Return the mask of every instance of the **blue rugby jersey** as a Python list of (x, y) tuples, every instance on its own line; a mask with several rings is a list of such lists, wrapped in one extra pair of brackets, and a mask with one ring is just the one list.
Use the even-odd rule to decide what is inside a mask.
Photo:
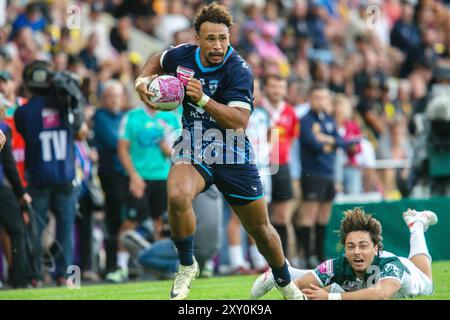
[[(221, 65), (209, 67), (203, 66), (200, 59), (200, 49), (197, 45), (183, 44), (165, 51), (161, 58), (161, 65), (165, 73), (174, 75), (180, 79), (189, 74), (194, 74), (194, 78), (199, 79), (203, 85), (203, 92), (221, 104), (237, 106), (253, 111), (253, 74), (250, 68), (240, 55), (230, 46)], [(179, 137), (175, 144), (175, 149), (179, 151), (182, 142), (184, 146), (190, 145), (189, 153), (181, 149), (182, 153), (202, 162), (210, 155), (211, 158), (222, 159), (223, 163), (227, 163), (231, 160), (240, 163), (255, 163), (253, 150), (247, 137), (243, 135), (240, 139), (233, 135), (233, 130), (223, 128), (203, 109), (198, 106), (186, 95), (183, 101), (183, 115), (182, 120), (183, 126), (189, 133)], [(219, 156), (221, 151), (223, 157)], [(213, 131), (207, 129), (217, 129)]]
[(14, 114), (14, 120), (18, 131), (23, 137), (26, 143), (25, 152), (25, 164), (27, 180), (32, 186), (40, 186), (71, 183), (74, 178), (75, 173), (74, 164), (75, 160), (74, 155), (74, 133), (63, 124), (58, 110), (52, 108), (46, 104), (45, 97), (39, 96), (35, 96), (30, 99), (28, 103), (16, 110)]

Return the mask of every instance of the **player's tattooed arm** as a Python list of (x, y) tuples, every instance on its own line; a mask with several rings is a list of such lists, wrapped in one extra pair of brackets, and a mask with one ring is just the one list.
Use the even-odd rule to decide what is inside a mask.
[[(209, 98), (207, 102), (203, 105), (203, 109), (207, 111), (209, 115), (215, 119), (220, 126), (226, 129), (245, 130), (248, 124), (249, 119), (250, 115), (250, 111), (242, 108), (236, 107), (232, 107), (219, 103), (211, 98)], [(203, 90), (201, 82), (197, 79), (191, 78), (188, 83), (186, 90), (186, 95), (190, 97), (193, 102), (198, 103), (202, 99), (203, 95)]]

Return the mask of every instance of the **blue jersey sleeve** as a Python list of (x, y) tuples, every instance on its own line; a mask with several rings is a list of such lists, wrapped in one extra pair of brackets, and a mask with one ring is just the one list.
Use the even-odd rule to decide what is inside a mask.
[(224, 91), (223, 96), (223, 104), (230, 105), (240, 107), (253, 111), (253, 73), (245, 62), (242, 62), (242, 65), (236, 66), (234, 72), (232, 72)]
[(180, 61), (185, 59), (187, 56), (192, 55), (194, 46), (189, 44), (181, 44), (181, 45), (167, 49), (162, 55), (161, 58), (160, 63), (165, 73), (175, 73)]

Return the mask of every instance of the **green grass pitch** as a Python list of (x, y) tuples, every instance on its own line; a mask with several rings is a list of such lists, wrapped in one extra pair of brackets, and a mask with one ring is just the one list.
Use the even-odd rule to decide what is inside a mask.
[[(80, 289), (56, 288), (31, 289), (23, 290), (8, 290), (0, 291), (0, 300), (19, 299), (48, 300), (164, 300), (168, 299), (172, 281), (153, 281), (151, 282), (134, 282), (123, 284), (89, 285), (83, 286), (82, 283)], [(251, 286), (257, 276), (229, 276), (227, 277), (217, 277), (206, 279), (196, 279), (193, 283), (189, 299), (202, 300), (248, 300)], [(419, 297), (415, 299), (427, 299), (450, 300), (450, 261), (441, 261), (433, 263), (433, 273), (435, 288), (434, 296)], [(281, 296), (275, 289), (263, 298), (279, 300)]]

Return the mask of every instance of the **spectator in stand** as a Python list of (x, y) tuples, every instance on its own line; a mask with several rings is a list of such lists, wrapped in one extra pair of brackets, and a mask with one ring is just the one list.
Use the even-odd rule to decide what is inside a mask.
[(327, 9), (323, 6), (323, 2), (315, 0), (310, 4), (310, 7), (307, 18), (307, 23), (309, 34), (313, 41), (313, 45), (315, 49), (327, 49), (329, 45), (328, 40), (325, 33), (326, 31), (326, 20), (328, 16)]
[(95, 0), (90, 4), (90, 9), (87, 16), (85, 16), (81, 24), (81, 33), (84, 39), (89, 38), (94, 32), (97, 36), (95, 50), (95, 54), (102, 65), (109, 60), (115, 58), (113, 53), (113, 49), (109, 40), (109, 35), (110, 31), (108, 26), (102, 19), (104, 7), (103, 1), (99, 0)]
[(272, 22), (265, 22), (262, 27), (261, 36), (254, 39), (253, 45), (258, 53), (263, 59), (272, 61), (281, 62), (286, 60), (286, 56), (284, 54), (280, 49), (275, 41), (275, 37), (277, 37), (279, 30), (277, 24)]
[(173, 38), (173, 34), (177, 31), (183, 30), (190, 27), (191, 23), (187, 17), (183, 15), (183, 2), (180, 0), (166, 0), (165, 3), (167, 7), (165, 13), (156, 19), (155, 24), (154, 35), (161, 40), (166, 44), (170, 44)]
[(34, 32), (39, 31), (44, 31), (47, 24), (47, 22), (43, 16), (38, 3), (29, 3), (26, 7), (24, 13), (19, 14), (13, 24), (12, 29), (12, 36), (19, 30), (24, 27), (30, 27)]
[(132, 26), (132, 22), (129, 16), (123, 16), (118, 20), (117, 25), (112, 28), (109, 35), (110, 42), (113, 48), (119, 53), (125, 52), (129, 50), (129, 44), (128, 44)]
[(124, 170), (119, 160), (118, 154), (119, 125), (123, 115), (122, 109), (124, 105), (124, 89), (121, 83), (114, 80), (105, 83), (103, 89), (101, 96), (101, 106), (96, 112), (93, 119), (93, 126), (95, 146), (99, 155), (99, 176), (105, 195), (105, 221), (107, 232), (105, 243), (106, 257), (106, 273), (116, 270), (117, 265), (118, 239), (121, 222), (121, 217), (125, 209), (124, 205), (127, 196), (128, 182), (124, 174)]
[(79, 55), (80, 57), (87, 69), (91, 70), (95, 72), (98, 72), (100, 68), (100, 64), (96, 53), (96, 49), (98, 45), (98, 35), (95, 33), (93, 33), (89, 35), (87, 44), (85, 48), (80, 51)]
[(392, 30), (390, 35), (391, 45), (398, 48), (407, 56), (420, 44), (421, 40), (421, 36), (420, 31), (418, 26), (414, 20), (414, 2), (407, 0), (402, 0), (402, 6), (401, 17), (395, 24)]
[(66, 71), (68, 68), (68, 60), (69, 58), (67, 53), (63, 51), (61, 51), (59, 52), (54, 54), (52, 60), (55, 71)]
[[(301, 150), (302, 172), (301, 182), (303, 194), (303, 201), (301, 211), (300, 226), (295, 229), (305, 256), (307, 267), (311, 268), (318, 260), (323, 261), (325, 257), (323, 251), (326, 227), (330, 218), (332, 202), (335, 195), (334, 176), (336, 152), (336, 147), (344, 147), (344, 143), (338, 134), (336, 124), (333, 118), (327, 114), (331, 104), (330, 92), (324, 84), (315, 84), (310, 91), (310, 112), (302, 118), (301, 133)], [(315, 253), (311, 249), (311, 234), (315, 230)]]
[(152, 0), (141, 0), (139, 1), (121, 1), (119, 5), (114, 8), (113, 13), (116, 18), (124, 16), (130, 16), (134, 20), (136, 27), (145, 32), (151, 33), (153, 26), (152, 19), (155, 15), (155, 11), (152, 4)]
[(381, 84), (378, 78), (374, 77), (368, 78), (363, 85), (363, 94), (357, 106), (357, 109), (363, 120), (367, 129), (365, 133), (376, 146), (378, 140), (383, 134), (385, 127), (385, 122), (384, 120), (382, 106), (380, 102), (381, 94)]
[(308, 25), (306, 21), (308, 13), (308, 5), (306, 0), (295, 0), (293, 10), (292, 10), (287, 22), (294, 30), (297, 40), (301, 36), (309, 35)]
[(272, 130), (273, 129), (277, 130), (272, 132), (279, 135), (277, 145), (272, 145), (271, 164), (280, 166), (277, 172), (272, 176), (272, 201), (270, 207), (270, 213), (273, 225), (280, 237), (285, 254), (287, 254), (288, 237), (288, 233), (287, 229), (291, 219), (291, 201), (293, 197), (293, 192), (291, 182), (291, 176), (288, 163), (292, 144), (299, 135), (299, 124), (293, 107), (286, 101), (287, 89), (287, 80), (277, 75), (272, 74), (265, 77), (264, 87), (265, 97), (263, 100), (263, 106), (270, 116)]

